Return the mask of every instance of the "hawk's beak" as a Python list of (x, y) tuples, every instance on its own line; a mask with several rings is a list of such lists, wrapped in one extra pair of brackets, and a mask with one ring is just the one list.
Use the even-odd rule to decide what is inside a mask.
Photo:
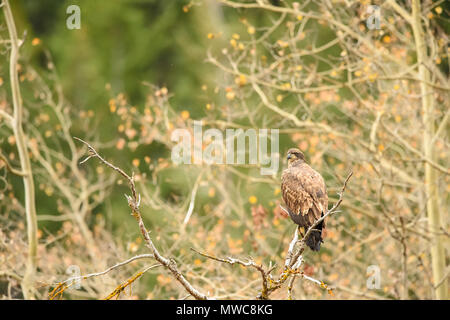
[(292, 155), (290, 154), (287, 155), (287, 160), (290, 160), (292, 157)]

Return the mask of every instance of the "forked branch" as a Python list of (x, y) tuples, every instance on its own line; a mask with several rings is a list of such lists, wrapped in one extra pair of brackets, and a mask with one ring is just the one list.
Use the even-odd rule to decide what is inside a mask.
[(170, 271), (177, 281), (184, 287), (187, 292), (195, 298), (201, 300), (206, 300), (208, 297), (193, 287), (181, 273), (178, 269), (175, 260), (167, 258), (161, 255), (155, 246), (149, 234), (149, 232), (145, 226), (140, 211), (140, 195), (137, 193), (133, 174), (131, 177), (120, 168), (115, 166), (106, 160), (88, 143), (79, 138), (73, 137), (87, 146), (89, 151), (89, 156), (79, 163), (82, 164), (91, 158), (98, 158), (103, 164), (117, 172), (128, 181), (131, 192), (131, 196), (126, 195), (127, 200), (133, 216), (134, 216), (138, 223), (140, 231), (148, 248), (149, 248), (158, 262)]

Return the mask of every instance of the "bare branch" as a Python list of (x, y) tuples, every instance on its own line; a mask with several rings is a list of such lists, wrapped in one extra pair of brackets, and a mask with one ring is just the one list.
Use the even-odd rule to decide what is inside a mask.
[(13, 168), (11, 164), (9, 162), (7, 158), (0, 152), (0, 160), (4, 162), (5, 165), (7, 170), (12, 173), (18, 176), (22, 176), (22, 177), (27, 175), (27, 173), (21, 171), (21, 170)]
[(267, 274), (271, 272), (266, 272), (262, 266), (257, 264), (249, 258), (247, 262), (234, 258), (230, 257), (224, 258), (220, 258), (204, 253), (200, 252), (193, 248), (191, 250), (207, 258), (217, 261), (230, 264), (232, 265), (237, 264), (241, 265), (245, 267), (251, 267), (257, 270), (261, 274), (262, 280), (262, 288), (260, 296), (258, 296), (258, 299), (269, 299), (267, 294), (268, 290)]
[(126, 178), (129, 183), (132, 194), (131, 196), (126, 196), (128, 203), (133, 215), (138, 222), (139, 228), (147, 246), (152, 251), (154, 258), (170, 271), (175, 278), (186, 290), (190, 294), (197, 299), (202, 300), (209, 299), (206, 295), (200, 292), (192, 286), (180, 272), (176, 264), (175, 260), (164, 257), (158, 251), (150, 237), (149, 233), (144, 224), (140, 211), (140, 195), (137, 194), (133, 175), (131, 177), (120, 168), (115, 166), (100, 156), (94, 148), (88, 143), (79, 138), (73, 137), (87, 146), (91, 156), (81, 162), (83, 163), (92, 158), (97, 158), (104, 164), (120, 174), (125, 178)]
[[(138, 255), (116, 264), (112, 266), (101, 272), (88, 274), (70, 278), (66, 280), (56, 283), (54, 288), (49, 294), (50, 299), (52, 300), (59, 296), (62, 297), (63, 292), (70, 287), (75, 284), (80, 283), (79, 281), (89, 279), (89, 278), (101, 276), (106, 274), (113, 270), (128, 264), (136, 260), (154, 258), (153, 254), (141, 254), (143, 255)], [(159, 264), (151, 267), (161, 266)]]
[[(163, 265), (161, 264), (157, 264), (148, 267), (141, 271), (136, 274), (123, 283), (119, 285), (116, 289), (105, 298), (105, 300), (109, 300), (115, 297), (118, 299), (121, 293), (129, 286), (139, 278), (146, 272), (152, 269)], [(130, 288), (130, 293), (131, 291), (131, 286)]]

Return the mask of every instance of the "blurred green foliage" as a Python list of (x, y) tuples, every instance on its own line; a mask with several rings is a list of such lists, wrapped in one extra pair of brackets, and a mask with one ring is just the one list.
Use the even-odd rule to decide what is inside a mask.
[[(111, 97), (122, 92), (132, 106), (142, 110), (145, 104), (148, 88), (144, 83), (167, 87), (172, 95), (171, 103), (175, 110), (188, 110), (193, 118), (203, 116), (203, 107), (205, 99), (201, 95), (201, 85), (215, 86), (214, 67), (204, 63), (208, 44), (207, 33), (215, 30), (214, 18), (205, 11), (212, 9), (207, 6), (200, 6), (189, 12), (182, 10), (188, 2), (178, 0), (160, 1), (155, 0), (83, 1), (62, 1), (46, 0), (42, 1), (15, 1), (11, 3), (15, 15), (18, 31), (21, 35), (26, 30), (28, 40), (23, 49), (22, 56), (31, 65), (45, 74), (49, 61), (55, 66), (65, 97), (75, 112), (94, 110), (97, 126), (90, 128), (101, 141), (117, 140), (117, 131), (118, 119), (110, 113), (108, 102)], [(167, 150), (156, 142), (151, 145), (136, 149), (136, 154), (118, 152), (114, 149), (106, 150), (106, 156), (112, 156), (119, 165), (129, 164), (133, 158), (148, 155), (156, 158), (167, 155)], [(77, 4), (81, 9), (81, 30), (69, 30), (66, 26), (67, 6)], [(55, 205), (51, 199), (37, 189), (40, 212), (51, 212)], [(79, 123), (75, 122), (71, 134), (85, 136)], [(115, 197), (112, 202), (126, 211), (126, 204), (121, 197)], [(163, 186), (163, 191), (178, 193), (177, 187)], [(34, 47), (30, 41), (35, 38), (40, 39), (40, 44)], [(17, 188), (19, 199), (21, 195), (20, 179)], [(45, 227), (50, 227), (55, 223), (44, 223)]]
[[(212, 23), (206, 14), (202, 24), (196, 17), (200, 12), (194, 14), (183, 12), (183, 1), (172, 0), (168, 1), (151, 0), (147, 1), (125, 0), (113, 1), (48, 1), (20, 1), (15, 4), (15, 12), (22, 12), (23, 19), (18, 21), (19, 29), (28, 29), (29, 34), (42, 39), (44, 45), (51, 53), (64, 87), (65, 95), (72, 104), (80, 109), (93, 108), (100, 112), (107, 110), (107, 97), (105, 85), (110, 84), (113, 92), (124, 92), (136, 106), (143, 106), (146, 88), (141, 83), (145, 81), (160, 86), (165, 85), (175, 94), (174, 99), (175, 105), (194, 106), (200, 103), (193, 92), (198, 91), (201, 84), (210, 79), (206, 74), (212, 70), (204, 63), (206, 34), (204, 26)], [(66, 8), (72, 4), (77, 4), (81, 9), (81, 30), (72, 30), (66, 29)], [(37, 52), (34, 59), (39, 60), (41, 53)]]

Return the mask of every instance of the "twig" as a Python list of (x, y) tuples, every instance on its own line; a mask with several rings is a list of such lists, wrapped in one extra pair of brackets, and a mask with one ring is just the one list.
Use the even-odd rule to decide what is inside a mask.
[(11, 271), (12, 272), (8, 271), (0, 271), (0, 277), (7, 277), (12, 278), (18, 281), (22, 281), (23, 280), (22, 277), (21, 277), (15, 273)]
[(18, 176), (22, 176), (23, 177), (27, 175), (27, 173), (20, 171), (22, 170), (16, 169), (11, 165), (6, 157), (1, 153), (0, 154), (0, 160), (2, 160), (3, 161), (5, 165), (7, 170), (12, 173)]
[(293, 275), (290, 280), (288, 284), (288, 300), (293, 300), (293, 296), (292, 294), (294, 282), (295, 282), (297, 275)]
[(198, 176), (194, 185), (191, 195), (191, 197), (187, 213), (183, 222), (183, 227), (185, 227), (189, 221), (194, 209), (195, 205), (195, 200), (198, 189), (203, 173), (202, 171)]
[(13, 127), (13, 123), (14, 119), (10, 114), (5, 111), (1, 109), (0, 110), (0, 116), (6, 119), (8, 121), (6, 122), (8, 126), (12, 128)]
[(59, 282), (55, 284), (55, 288), (49, 293), (50, 300), (54, 300), (57, 296), (62, 297), (63, 292), (74, 284), (79, 283), (78, 281), (85, 280), (90, 278), (104, 275), (115, 269), (130, 263), (136, 260), (148, 258), (154, 258), (152, 254), (141, 254), (143, 255), (138, 255), (112, 266), (101, 272), (88, 274), (70, 278), (66, 280)]
[(261, 274), (262, 280), (262, 289), (260, 295), (256, 298), (265, 300), (269, 298), (267, 294), (268, 290), (268, 286), (267, 277), (271, 270), (266, 272), (262, 266), (257, 264), (252, 260), (250, 259), (246, 262), (238, 259), (229, 257), (225, 258), (219, 258), (199, 251), (193, 248), (190, 249), (204, 257), (217, 261), (230, 264), (232, 265), (237, 264), (241, 265), (245, 267), (251, 267), (257, 270)]
[[(114, 291), (107, 296), (104, 300), (109, 300), (115, 297), (118, 299), (120, 295), (125, 289), (125, 288), (129, 286), (138, 279), (146, 272), (152, 269), (163, 265), (161, 264), (157, 264), (148, 267), (141, 271), (136, 274), (123, 283), (118, 286)], [(130, 288), (130, 295), (131, 293), (131, 287)]]
[(74, 282), (80, 280), (84, 280), (89, 278), (103, 275), (115, 269), (130, 263), (136, 260), (148, 258), (153, 258), (155, 257), (151, 254), (141, 254), (143, 255), (138, 255), (116, 264), (112, 266), (101, 272), (84, 275), (76, 277), (72, 277), (64, 281), (60, 282), (61, 283), (65, 283)]
[[(287, 256), (285, 260), (285, 267), (288, 267), (290, 264), (293, 252), (298, 241), (298, 236), (299, 232), (297, 227), (295, 230), (294, 236), (290, 243), (288, 250)], [(288, 213), (288, 212), (285, 208), (280, 205), (280, 206), (284, 211)]]

